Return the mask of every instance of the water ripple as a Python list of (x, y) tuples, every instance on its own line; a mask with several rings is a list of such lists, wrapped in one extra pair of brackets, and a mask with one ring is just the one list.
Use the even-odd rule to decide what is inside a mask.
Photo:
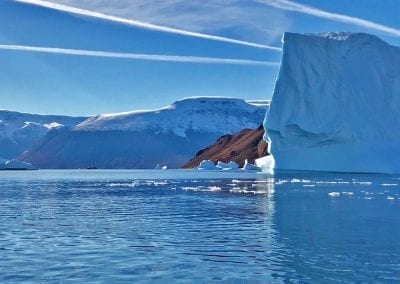
[(76, 171), (40, 171), (31, 173), (0, 173), (0, 282), (75, 282), (191, 281), (309, 282), (352, 281), (359, 282), (385, 282), (400, 281), (400, 251), (399, 192), (392, 176), (298, 174), (270, 176), (217, 176), (207, 179), (207, 174), (184, 171), (147, 172), (143, 171), (101, 171), (96, 173)]

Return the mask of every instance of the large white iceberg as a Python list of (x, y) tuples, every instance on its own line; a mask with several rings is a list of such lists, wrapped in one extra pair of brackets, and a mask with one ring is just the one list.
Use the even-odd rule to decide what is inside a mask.
[(400, 48), (388, 44), (374, 36), (360, 33), (328, 33), (312, 35), (285, 33), (283, 40), (283, 57), (271, 104), (264, 123), (266, 131), (265, 139), (272, 144), (270, 150), (274, 157), (276, 170), (311, 170), (322, 171), (357, 172), (400, 173)]

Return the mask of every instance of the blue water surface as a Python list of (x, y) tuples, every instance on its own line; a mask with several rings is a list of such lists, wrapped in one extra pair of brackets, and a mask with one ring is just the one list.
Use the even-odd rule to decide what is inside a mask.
[(133, 170), (117, 171), (111, 170), (43, 171), (22, 172), (0, 171), (0, 282), (108, 282), (112, 283), (142, 281), (204, 282), (221, 280), (229, 282), (251, 281), (258, 282), (328, 282), (333, 281), (382, 282), (400, 281), (400, 176), (305, 173), (290, 173), (271, 176), (252, 173), (200, 172), (185, 170)]

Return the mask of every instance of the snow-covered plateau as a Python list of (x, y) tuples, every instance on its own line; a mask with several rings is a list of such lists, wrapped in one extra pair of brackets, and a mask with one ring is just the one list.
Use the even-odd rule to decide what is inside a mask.
[(361, 33), (339, 33), (305, 34), (285, 33), (283, 40), (283, 57), (270, 108), (265, 119), (266, 140), (272, 142), (270, 150), (274, 157), (276, 170), (301, 170), (347, 172), (400, 173), (400, 48), (390, 45), (374, 36)]

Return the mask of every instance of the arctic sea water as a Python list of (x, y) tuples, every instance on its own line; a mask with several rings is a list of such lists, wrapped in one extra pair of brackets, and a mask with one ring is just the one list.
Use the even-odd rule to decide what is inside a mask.
[(248, 173), (202, 172), (180, 170), (154, 171), (133, 170), (125, 171), (58, 171), (0, 172), (0, 282), (109, 282), (113, 283), (139, 281), (201, 281), (310, 282), (346, 281), (365, 282), (381, 282), (400, 281), (400, 176), (383, 175), (294, 173), (271, 176)]

